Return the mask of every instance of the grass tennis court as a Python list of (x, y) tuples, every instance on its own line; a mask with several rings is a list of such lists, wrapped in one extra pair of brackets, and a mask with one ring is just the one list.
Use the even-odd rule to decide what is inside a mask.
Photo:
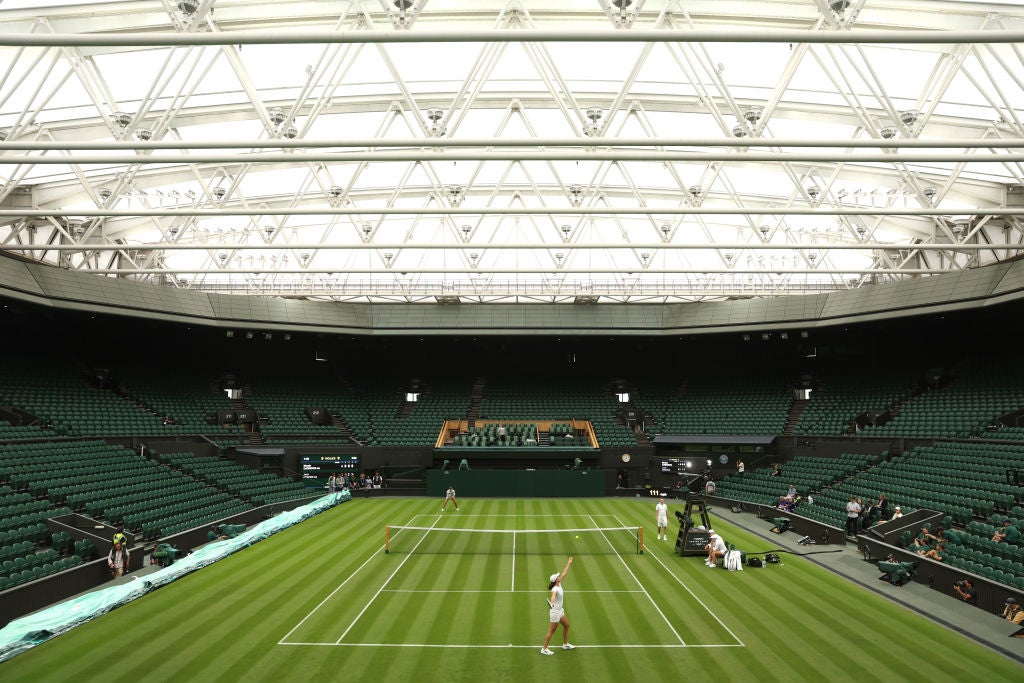
[[(0, 665), (0, 678), (6, 681), (53, 680), (311, 680), (315, 678), (447, 680), (678, 680), (680, 676), (790, 681), (807, 679), (1012, 680), (1021, 676), (1022, 666), (800, 558), (786, 555), (784, 565), (733, 573), (705, 568), (700, 558), (675, 557), (671, 541), (654, 540), (652, 500), (465, 500), (460, 511), (441, 514), (434, 499), (360, 499), (344, 504)], [(547, 576), (561, 569), (569, 552), (578, 553), (565, 582), (565, 606), (576, 650), (544, 657), (537, 653), (547, 627)], [(767, 544), (713, 518), (722, 536), (744, 549), (764, 549)], [(527, 529), (582, 529), (603, 528), (602, 532), (538, 535), (519, 533)], [(645, 526), (646, 553), (637, 555), (629, 527)], [(389, 555), (382, 552), (386, 525), (420, 527), (394, 531)], [(436, 529), (513, 530), (517, 533), (441, 532)]]

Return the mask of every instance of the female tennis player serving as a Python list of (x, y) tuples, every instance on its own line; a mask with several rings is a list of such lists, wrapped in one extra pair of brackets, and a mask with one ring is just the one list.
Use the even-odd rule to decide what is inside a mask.
[(564, 613), (563, 604), (563, 593), (562, 582), (574, 559), (569, 557), (567, 563), (561, 573), (552, 574), (549, 578), (549, 589), (551, 593), (548, 601), (549, 607), (549, 627), (540, 653), (544, 655), (551, 655), (554, 653), (547, 647), (558, 625), (561, 624), (563, 628), (563, 650), (570, 650), (574, 649), (573, 645), (569, 643), (568, 636), (570, 625)]

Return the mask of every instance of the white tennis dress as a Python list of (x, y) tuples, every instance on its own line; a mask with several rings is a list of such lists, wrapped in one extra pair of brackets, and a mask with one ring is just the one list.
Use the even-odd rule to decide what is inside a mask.
[(561, 585), (558, 584), (553, 587), (554, 598), (549, 611), (550, 623), (558, 623), (564, 614), (563, 603), (564, 592)]

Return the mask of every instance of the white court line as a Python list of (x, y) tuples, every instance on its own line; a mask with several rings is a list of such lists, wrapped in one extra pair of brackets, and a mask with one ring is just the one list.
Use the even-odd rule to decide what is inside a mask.
[[(456, 644), (385, 643), (359, 643), (289, 642), (281, 645), (343, 647), (415, 648), (456, 649), (537, 649), (537, 644), (521, 645), (510, 644), (504, 645)], [(576, 645), (574, 649), (589, 649), (593, 650), (608, 649), (681, 649), (704, 648), (725, 648), (742, 647), (737, 644), (695, 644), (691, 645), (681, 644), (603, 644), (599, 645)]]
[(513, 531), (512, 537), (513, 541), (512, 545), (511, 568), (511, 587), (510, 591), (513, 592), (515, 591), (515, 571), (516, 549), (516, 540), (517, 536), (514, 529)]
[[(456, 594), (465, 593), (504, 594), (510, 592), (505, 590), (460, 589), (386, 589), (382, 592), (391, 593), (449, 593)], [(640, 593), (645, 592), (642, 590), (574, 590), (573, 594), (610, 593)], [(527, 590), (518, 592), (521, 594), (550, 594), (545, 590)]]
[[(403, 559), (385, 581), (374, 595), (345, 630), (335, 643), (340, 643), (381, 593), (390, 581), (401, 569), (405, 563), (414, 553), (416, 549), (425, 539), (427, 534), (425, 533), (416, 544)], [(435, 525), (440, 522), (441, 518), (439, 515), (433, 524)]]
[[(686, 646), (685, 642), (679, 634), (658, 605), (653, 599), (635, 574), (619, 553), (603, 531), (600, 532), (628, 572), (641, 588), (643, 592), (673, 633), (683, 646)], [(595, 527), (600, 528), (596, 520), (591, 516), (591, 521)]]
[(382, 547), (370, 555), (364, 563), (353, 572), (304, 617), (277, 643), (279, 644), (289, 644), (284, 641), (332, 597), (353, 578), (371, 561), (377, 556), (384, 547)]
[(667, 566), (656, 554), (650, 554), (650, 556), (660, 563), (663, 567), (691, 596), (695, 600), (736, 640), (739, 646), (745, 647), (745, 645), (719, 617)]

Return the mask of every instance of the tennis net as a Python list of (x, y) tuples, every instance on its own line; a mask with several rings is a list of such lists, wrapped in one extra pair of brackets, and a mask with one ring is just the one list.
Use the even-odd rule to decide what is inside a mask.
[(512, 530), (449, 528), (406, 526), (387, 526), (385, 533), (385, 552), (413, 554), (515, 554), (538, 555), (611, 555), (638, 554), (643, 552), (643, 527), (614, 527), (600, 528)]

